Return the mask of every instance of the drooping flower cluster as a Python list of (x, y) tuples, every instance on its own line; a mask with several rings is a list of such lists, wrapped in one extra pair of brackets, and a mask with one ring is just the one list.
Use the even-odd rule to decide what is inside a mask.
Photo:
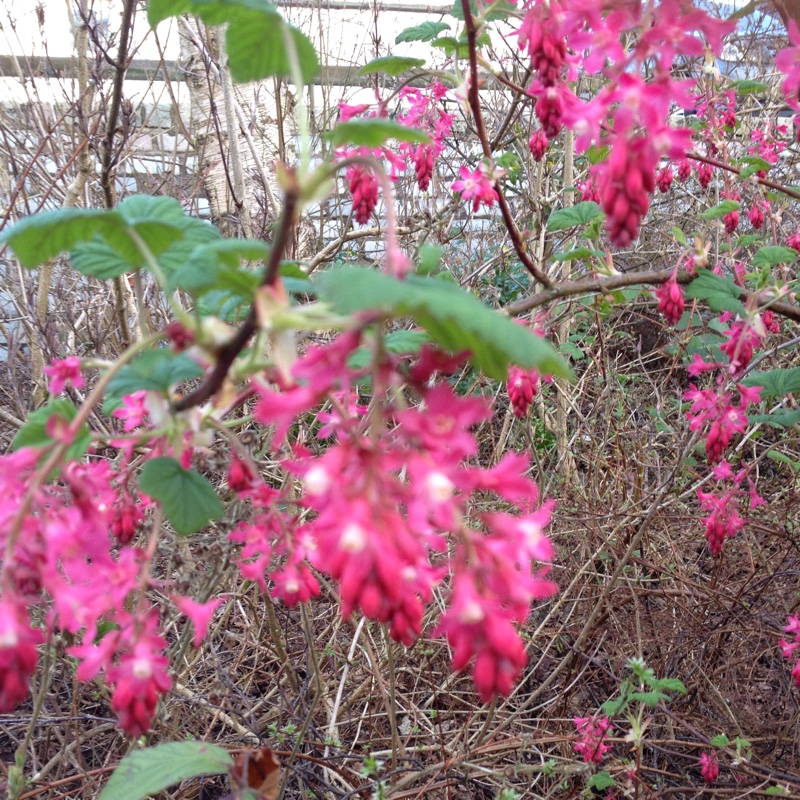
[(583, 718), (575, 716), (574, 720), (577, 730), (578, 738), (573, 750), (580, 755), (586, 763), (602, 763), (604, 757), (612, 746), (607, 742), (612, 725), (607, 716), (599, 718), (593, 715)]
[(679, 322), (683, 314), (685, 304), (682, 287), (678, 283), (674, 272), (669, 280), (662, 284), (656, 292), (656, 296), (659, 300), (658, 309), (665, 317), (668, 324), (675, 325)]
[[(424, 605), (431, 601), (433, 588), (448, 575), (445, 556), (452, 541), (450, 602), (436, 631), (451, 643), (455, 669), (471, 668), (476, 686), (483, 699), (510, 692), (525, 663), (524, 647), (515, 627), (527, 618), (531, 603), (554, 594), (556, 587), (546, 576), (554, 550), (543, 532), (551, 513), (550, 504), (539, 505), (537, 486), (524, 476), (528, 460), (511, 454), (494, 467), (483, 468), (474, 463), (478, 447), (471, 429), (490, 414), (483, 400), (457, 396), (447, 384), (430, 385), (436, 371), (455, 369), (460, 362), (426, 348), (413, 365), (387, 353), (369, 373), (384, 384), (373, 389), (384, 401), (365, 406), (358, 403), (357, 384), (367, 370), (350, 367), (349, 359), (367, 334), (366, 329), (345, 333), (325, 347), (313, 347), (291, 368), (292, 383), (278, 388), (260, 386), (255, 416), (262, 424), (273, 425), (280, 441), (297, 418), (312, 413), (322, 425), (317, 434), (320, 448), (293, 447), (282, 465), (299, 479), (301, 490), (295, 501), (276, 502), (275, 491), (264, 487), (247, 489), (257, 516), (236, 528), (230, 537), (243, 545), (239, 565), (242, 573), (288, 603), (304, 601), (320, 591), (310, 566), (337, 581), (343, 616), (357, 611), (388, 625), (391, 637), (409, 646), (421, 634)], [(469, 499), (474, 492), (491, 492), (519, 510), (480, 514), (480, 528), (469, 522)], [(327, 398), (331, 401), (330, 411), (317, 412), (318, 405)]]
[(526, 416), (539, 387), (539, 373), (537, 369), (527, 370), (515, 365), (509, 368), (507, 382), (509, 397), (515, 415), (520, 419)]

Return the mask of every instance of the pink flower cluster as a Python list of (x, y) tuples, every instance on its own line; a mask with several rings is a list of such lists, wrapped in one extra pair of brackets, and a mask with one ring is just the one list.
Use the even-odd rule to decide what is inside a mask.
[(674, 272), (669, 280), (662, 284), (656, 292), (656, 296), (659, 300), (658, 309), (665, 317), (668, 324), (675, 325), (679, 322), (683, 314), (685, 304), (682, 287), (678, 283)]
[(787, 620), (787, 624), (784, 629), (785, 633), (794, 637), (792, 641), (788, 641), (788, 637), (779, 642), (783, 655), (786, 659), (797, 659), (792, 670), (792, 677), (797, 688), (800, 689), (800, 659), (796, 652), (800, 645), (800, 617), (797, 615), (790, 615)]
[[(311, 415), (321, 423), (313, 449), (293, 445), (282, 466), (299, 480), (299, 495), (291, 486), (284, 496), (262, 485), (246, 490), (257, 516), (235, 529), (230, 538), (243, 545), (239, 566), (243, 574), (288, 603), (302, 602), (320, 592), (312, 567), (337, 581), (343, 616), (358, 612), (386, 624), (393, 639), (410, 646), (421, 633), (424, 610), (436, 585), (450, 578), (450, 602), (435, 632), (449, 640), (456, 670), (470, 668), (481, 698), (510, 693), (527, 659), (516, 627), (526, 619), (532, 602), (552, 596), (557, 587), (547, 576), (554, 549), (543, 531), (551, 515), (551, 504), (539, 505), (537, 486), (524, 475), (529, 463), (521, 455), (510, 455), (491, 468), (476, 464), (477, 444), (471, 428), (487, 419), (490, 411), (483, 400), (456, 395), (447, 383), (431, 384), (435, 373), (454, 370), (462, 361), (426, 348), (415, 362), (385, 353), (368, 372), (378, 382), (372, 396), (388, 398), (365, 407), (358, 402), (357, 384), (368, 370), (349, 367), (350, 356), (362, 343), (363, 331), (348, 331), (326, 346), (313, 346), (292, 366), (292, 384), (256, 387), (260, 398), (254, 414), (260, 423), (274, 426), (280, 441), (298, 417)], [(471, 521), (470, 497), (477, 492), (495, 494), (509, 510), (481, 514)], [(328, 398), (330, 411), (316, 410)]]
[(460, 194), (463, 200), (472, 201), (473, 211), (477, 212), (482, 204), (491, 207), (498, 199), (498, 195), (494, 187), (494, 179), (490, 174), (485, 164), (481, 163), (478, 169), (471, 171), (465, 166), (460, 167), (459, 179), (452, 183), (451, 189)]
[(534, 398), (538, 392), (540, 375), (537, 369), (527, 370), (515, 365), (509, 368), (507, 382), (509, 397), (515, 415), (521, 419), (526, 416)]
[(719, 765), (716, 752), (712, 751), (710, 753), (705, 751), (701, 753), (699, 761), (701, 769), (701, 775), (706, 783), (711, 784), (717, 779), (719, 772)]
[(577, 730), (578, 738), (573, 750), (580, 755), (586, 763), (592, 763), (601, 764), (607, 752), (611, 749), (611, 744), (608, 743), (609, 733), (612, 727), (611, 721), (606, 717), (599, 718), (594, 715), (582, 718), (576, 716), (574, 720)]
[[(528, 55), (535, 77), (528, 90), (537, 99), (534, 111), (548, 140), (554, 138), (565, 124), (575, 131), (579, 152), (593, 145), (610, 145), (610, 159), (594, 167), (611, 242), (626, 247), (636, 236), (656, 185), (655, 174), (661, 156), (682, 160), (691, 145), (691, 131), (671, 128), (668, 121), (673, 104), (688, 109), (696, 104), (690, 93), (691, 82), (675, 80), (671, 70), (677, 55), (702, 56), (707, 46), (719, 53), (723, 37), (734, 25), (716, 19), (683, 0), (669, 0), (645, 5), (612, 1), (597, 3), (592, 0), (573, 0), (568, 5), (554, 0), (526, 0), (523, 5), (525, 15), (517, 34), (519, 47)], [(569, 87), (579, 70), (605, 78), (605, 85), (592, 100), (584, 101)], [(535, 158), (542, 149), (538, 140), (530, 146)], [(661, 175), (662, 191), (669, 187), (668, 173)], [(633, 46), (623, 45), (623, 40), (636, 42)]]
[[(62, 468), (58, 482), (37, 481), (37, 471), (42, 453), (39, 449), (27, 448), (0, 458), (0, 548), (5, 551), (0, 582), (0, 712), (8, 712), (25, 698), (36, 661), (36, 645), (60, 628), (79, 642), (67, 651), (78, 660), (77, 678), (89, 681), (102, 671), (113, 690), (112, 705), (124, 730), (131, 736), (140, 736), (150, 728), (158, 700), (170, 688), (164, 639), (158, 633), (158, 614), (144, 600), (144, 592), (152, 583), (150, 564), (152, 550), (133, 544), (149, 500), (131, 496), (129, 468), (114, 469), (108, 460), (69, 461)], [(197, 635), (204, 635), (208, 616), (217, 605), (196, 604), (187, 598), (176, 598), (195, 625)], [(29, 612), (37, 621), (37, 628), (30, 625)]]

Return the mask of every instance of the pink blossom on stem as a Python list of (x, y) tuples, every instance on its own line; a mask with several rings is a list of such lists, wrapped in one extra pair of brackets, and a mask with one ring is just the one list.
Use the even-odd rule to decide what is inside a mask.
[(682, 182), (686, 182), (691, 176), (691, 162), (687, 159), (683, 159), (678, 166), (678, 179)]
[(669, 280), (662, 284), (656, 292), (656, 295), (659, 300), (658, 309), (665, 317), (668, 324), (673, 325), (677, 324), (683, 315), (684, 307), (684, 299), (682, 287), (678, 283), (674, 272)]
[(34, 672), (37, 660), (37, 645), (44, 640), (40, 631), (31, 628), (24, 603), (10, 598), (5, 598), (0, 601), (0, 713), (10, 713), (28, 696), (30, 679)]
[(543, 130), (539, 129), (534, 132), (529, 141), (529, 147), (533, 157), (536, 162), (540, 162), (544, 156), (549, 145), (548, 139)]
[(737, 210), (733, 210), (724, 215), (723, 220), (725, 230), (728, 235), (732, 235), (737, 230), (739, 222), (739, 213)]
[(713, 168), (708, 164), (704, 162), (699, 162), (696, 166), (696, 170), (699, 183), (703, 189), (707, 189), (713, 176)]
[(748, 219), (753, 227), (756, 229), (760, 229), (763, 225), (765, 221), (765, 210), (769, 209), (767, 205), (765, 209), (765, 204), (761, 202), (757, 202), (753, 204), (748, 212)]
[(507, 385), (510, 399), (514, 413), (518, 418), (524, 418), (527, 414), (534, 397), (538, 393), (539, 375), (538, 369), (526, 370), (517, 366), (510, 366), (508, 372)]
[(788, 22), (789, 39), (791, 46), (778, 53), (775, 59), (775, 66), (786, 75), (782, 85), (784, 96), (791, 107), (796, 110), (800, 110), (800, 33), (797, 22), (793, 19)]
[(60, 394), (65, 388), (68, 382), (76, 389), (80, 389), (84, 387), (86, 382), (81, 370), (81, 362), (79, 356), (71, 356), (65, 359), (54, 361), (47, 366), (43, 368), (43, 371), (50, 379), (49, 385), (50, 393), (54, 395)]
[(606, 717), (597, 718), (593, 715), (583, 718), (574, 716), (574, 720), (578, 734), (578, 739), (573, 749), (580, 755), (586, 763), (593, 763), (600, 764), (611, 746), (608, 742), (609, 732), (612, 726), (610, 720)]
[(701, 774), (705, 782), (709, 784), (713, 783), (717, 779), (719, 772), (719, 765), (715, 751), (708, 752), (702, 751), (699, 761), (701, 769)]
[(471, 171), (467, 166), (462, 165), (459, 172), (460, 178), (452, 183), (451, 189), (461, 195), (462, 199), (468, 201), (472, 199), (473, 211), (477, 212), (482, 204), (491, 206), (498, 200), (498, 196), (490, 180), (481, 168)]
[(791, 235), (787, 238), (786, 243), (787, 246), (793, 249), (800, 254), (800, 232)]
[(176, 606), (193, 623), (194, 631), (193, 646), (198, 649), (207, 635), (209, 625), (214, 613), (223, 602), (222, 598), (216, 598), (204, 603), (199, 603), (188, 597), (177, 595), (172, 598)]
[(359, 225), (367, 224), (378, 202), (378, 180), (370, 169), (358, 163), (348, 168), (346, 176), (348, 187), (352, 197), (354, 218)]
[(668, 166), (664, 166), (658, 173), (656, 177), (656, 185), (661, 193), (667, 193), (673, 184), (674, 174), (672, 167)]

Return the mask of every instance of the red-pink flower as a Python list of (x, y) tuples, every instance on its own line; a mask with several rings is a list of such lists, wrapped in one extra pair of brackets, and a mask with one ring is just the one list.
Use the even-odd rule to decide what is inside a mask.
[(349, 166), (346, 176), (348, 187), (352, 197), (354, 218), (359, 225), (366, 225), (378, 202), (378, 183), (377, 179), (371, 170), (360, 164)]
[(696, 167), (698, 180), (702, 188), (706, 189), (709, 185), (713, 176), (713, 171), (712, 166), (704, 162), (699, 162)]
[(672, 186), (674, 175), (672, 167), (667, 166), (658, 171), (656, 178), (656, 184), (661, 193), (667, 193)]
[(43, 371), (50, 379), (49, 387), (50, 393), (56, 395), (61, 393), (69, 382), (76, 389), (80, 389), (84, 387), (86, 382), (81, 370), (81, 362), (79, 356), (71, 356), (65, 359), (54, 361), (49, 365), (43, 368)]
[(539, 129), (534, 132), (529, 141), (529, 147), (533, 157), (536, 162), (540, 162), (544, 156), (549, 145), (548, 139), (543, 130)]
[(748, 218), (752, 226), (756, 229), (760, 229), (763, 225), (765, 221), (765, 208), (764, 204), (760, 202), (757, 202), (753, 204), (748, 212)]
[(513, 365), (509, 367), (507, 383), (509, 396), (515, 415), (519, 418), (525, 417), (538, 390), (539, 380), (539, 372), (535, 369), (529, 370)]
[(492, 206), (498, 199), (497, 191), (493, 188), (492, 182), (481, 168), (471, 171), (463, 164), (459, 170), (460, 178), (452, 183), (451, 190), (460, 193), (463, 200), (472, 200), (473, 211), (477, 211), (482, 204)]
[(656, 295), (659, 300), (658, 309), (665, 317), (669, 325), (673, 325), (677, 324), (681, 318), (684, 310), (684, 299), (682, 287), (677, 282), (674, 272), (669, 280), (662, 284), (656, 292)]
[(678, 179), (682, 182), (686, 182), (690, 178), (691, 174), (691, 162), (687, 159), (683, 159), (678, 166)]
[(701, 769), (701, 774), (705, 782), (709, 784), (713, 783), (717, 779), (719, 772), (719, 765), (715, 751), (708, 752), (702, 751), (699, 761)]
[(41, 632), (30, 627), (24, 603), (4, 598), (0, 603), (0, 713), (9, 713), (28, 696), (30, 679), (34, 672), (37, 660), (37, 652), (36, 647), (43, 639)]
[(199, 603), (187, 596), (175, 595), (172, 599), (178, 609), (189, 618), (194, 627), (194, 635), (193, 644), (195, 648), (199, 648), (208, 631), (209, 624), (216, 610), (223, 602), (222, 598), (216, 598), (204, 603)]
[(800, 232), (791, 235), (787, 238), (786, 243), (787, 246), (793, 249), (800, 254)]
[(788, 22), (789, 39), (792, 46), (781, 51), (775, 58), (776, 67), (786, 75), (782, 85), (783, 92), (790, 106), (796, 110), (800, 110), (800, 33), (797, 22), (793, 19)]
[(578, 739), (573, 749), (587, 762), (601, 764), (605, 755), (612, 747), (607, 741), (612, 724), (607, 717), (598, 718), (593, 715), (583, 718), (574, 716), (574, 720), (578, 734)]
[(737, 230), (739, 222), (739, 213), (737, 210), (733, 210), (724, 215), (723, 220), (725, 230), (728, 235), (732, 235)]

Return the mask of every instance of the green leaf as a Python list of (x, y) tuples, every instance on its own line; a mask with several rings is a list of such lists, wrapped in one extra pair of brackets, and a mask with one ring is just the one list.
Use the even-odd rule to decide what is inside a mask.
[(412, 57), (390, 55), (374, 58), (359, 70), (359, 75), (365, 75), (378, 73), (382, 73), (391, 76), (396, 76), (411, 69), (423, 67), (426, 60)]
[[(236, 272), (240, 270), (240, 261), (262, 261), (269, 257), (270, 248), (261, 241), (245, 239), (219, 239), (195, 248), (183, 264), (171, 276), (170, 289), (182, 288), (197, 296), (207, 291), (222, 287), (220, 280), (223, 273)], [(247, 285), (258, 284), (258, 280), (253, 272), (247, 271)]]
[(591, 776), (587, 782), (587, 786), (591, 789), (602, 791), (608, 789), (614, 785), (614, 781), (610, 774), (606, 771), (601, 771)]
[[(499, 0), (491, 4), (493, 7), (487, 18), (488, 21), (505, 18), (517, 11), (516, 5), (503, 0)], [(463, 8), (461, 0), (454, 0), (454, 4), (450, 14), (458, 20), (464, 21), (464, 17)], [(469, 3), (472, 16), (478, 16), (477, 4), (476, 0), (469, 0)]]
[(10, 245), (23, 267), (36, 267), (75, 247), (79, 242), (91, 242), (98, 233), (104, 232), (112, 236), (121, 234), (123, 225), (121, 218), (117, 213), (91, 209), (64, 208), (56, 210), (43, 212), (22, 219), (0, 235), (0, 244)]
[(751, 387), (762, 386), (761, 396), (762, 400), (773, 399), (781, 399), (788, 394), (800, 392), (800, 367), (786, 368), (752, 372), (741, 382), (746, 386)]
[(189, 11), (190, 5), (190, 0), (149, 0), (147, 9), (148, 21), (151, 27), (155, 28), (160, 22), (173, 16), (179, 16)]
[(746, 235), (739, 236), (736, 241), (736, 247), (742, 248), (746, 248), (755, 243), (762, 240), (762, 236), (755, 234), (744, 234)]
[(646, 706), (652, 708), (657, 706), (659, 702), (669, 700), (669, 696), (659, 691), (651, 691), (649, 692), (635, 692), (630, 695), (630, 700), (636, 700), (642, 703)]
[(107, 390), (107, 398), (117, 401), (124, 396), (141, 390), (156, 391), (167, 397), (175, 385), (183, 381), (197, 378), (203, 375), (203, 370), (197, 362), (185, 354), (177, 354), (166, 348), (157, 348), (143, 353), (131, 363), (122, 367), (109, 383)]
[(756, 252), (752, 260), (752, 265), (756, 267), (767, 266), (777, 266), (781, 264), (788, 264), (794, 262), (797, 256), (797, 252), (791, 248), (783, 246), (771, 246), (759, 248)]
[(427, 134), (418, 129), (405, 126), (387, 119), (372, 118), (368, 119), (351, 120), (347, 122), (339, 124), (327, 134), (332, 146), (336, 147), (346, 144), (376, 148), (382, 146), (388, 139), (394, 139), (401, 142), (418, 143), (429, 143), (430, 139)]
[(785, 410), (781, 409), (771, 414), (747, 414), (748, 422), (752, 424), (765, 424), (775, 428), (789, 428), (794, 426), (800, 424), (800, 410)]
[(601, 705), (601, 709), (604, 715), (611, 717), (619, 714), (624, 710), (628, 703), (627, 697), (621, 696), (619, 697), (610, 699)]
[(428, 275), (436, 273), (439, 269), (441, 259), (443, 252), (443, 247), (428, 244), (424, 244), (419, 247), (417, 272), (421, 275)]
[(686, 298), (703, 300), (707, 302), (712, 311), (718, 312), (727, 311), (738, 314), (744, 318), (747, 314), (746, 310), (739, 297), (741, 290), (736, 285), (731, 277), (718, 275), (706, 269), (700, 269), (697, 273), (697, 277), (689, 284), (686, 290)]
[(191, 778), (228, 772), (233, 765), (233, 759), (225, 750), (217, 746), (198, 741), (182, 741), (165, 743), (132, 752), (122, 759), (101, 792), (99, 800), (143, 800), (173, 785)]
[(719, 734), (714, 736), (710, 741), (711, 746), (716, 747), (726, 747), (729, 743), (728, 737), (724, 734)]
[[(414, 354), (419, 352), (424, 344), (430, 341), (430, 337), (425, 331), (417, 331), (397, 330), (384, 336), (383, 345), (388, 352), (398, 355)], [(359, 347), (348, 360), (348, 365), (354, 369), (364, 369), (372, 362), (373, 352), (369, 347)]]
[(268, 13), (240, 13), (230, 23), (226, 33), (226, 48), (230, 70), (234, 81), (241, 83), (260, 80), (271, 76), (291, 77), (291, 64), (284, 39), (284, 30), (288, 30), (296, 50), (303, 82), (308, 85), (319, 71), (319, 62), (315, 47), (305, 34), (285, 22), (278, 12)]
[(430, 43), (430, 47), (435, 47), (444, 50), (446, 56), (451, 56), (456, 55), (460, 58), (466, 58), (469, 54), (469, 45), (465, 40), (456, 38), (451, 36), (446, 36), (437, 38)]
[[(44, 406), (30, 413), (23, 427), (18, 431), (11, 444), (11, 449), (15, 451), (26, 447), (39, 448), (49, 447), (54, 443), (54, 439), (47, 433), (47, 423), (51, 418), (56, 417), (68, 424), (73, 421), (77, 413), (76, 407), (68, 400), (61, 398), (55, 398)], [(66, 460), (76, 460), (85, 454), (91, 443), (91, 431), (85, 423), (79, 429), (74, 440), (66, 452), (65, 456)]]
[(682, 229), (676, 226), (671, 229), (671, 233), (678, 243), (679, 244), (685, 247), (688, 243), (685, 235)]
[(70, 263), (76, 270), (85, 275), (101, 280), (113, 279), (131, 270), (131, 264), (126, 260), (120, 257), (115, 249), (100, 238), (93, 241), (80, 243), (70, 252)]
[(586, 201), (567, 208), (556, 210), (550, 216), (547, 222), (547, 230), (552, 231), (558, 231), (580, 226), (584, 226), (592, 222), (593, 220), (602, 218), (604, 214), (596, 202)]
[(205, 477), (194, 471), (183, 469), (175, 458), (159, 457), (147, 461), (139, 477), (139, 486), (142, 492), (161, 503), (165, 515), (178, 534), (184, 536), (194, 533), (204, 528), (210, 521), (221, 518), (224, 513), (224, 508), (212, 485)]
[(722, 219), (727, 214), (740, 209), (741, 205), (739, 202), (731, 200), (724, 200), (719, 204), (699, 214), (699, 218), (705, 221), (710, 221)]
[(422, 42), (429, 42), (437, 38), (444, 30), (450, 30), (450, 25), (443, 22), (435, 22), (427, 21), (418, 25), (406, 28), (395, 39), (396, 44), (419, 41)]
[(743, 95), (766, 92), (769, 90), (769, 85), (765, 83), (753, 80), (744, 79), (740, 80), (732, 81), (732, 85), (738, 94)]
[(759, 171), (769, 171), (772, 165), (764, 159), (756, 156), (744, 156), (737, 160), (739, 164), (744, 165), (741, 169), (739, 177), (743, 179), (749, 177)]
[(474, 364), (495, 380), (505, 380), (508, 364), (514, 363), (526, 368), (537, 367), (541, 372), (571, 378), (571, 369), (549, 343), (484, 305), (480, 300), (449, 281), (412, 275), (401, 281), (371, 268), (344, 267), (325, 272), (318, 278), (323, 296), (339, 313), (350, 314), (364, 310), (382, 310), (392, 317), (411, 316), (442, 347), (452, 352), (469, 351)]
[(686, 695), (687, 690), (684, 684), (678, 678), (662, 678), (657, 681), (654, 687), (655, 688), (662, 691), (675, 691)]

